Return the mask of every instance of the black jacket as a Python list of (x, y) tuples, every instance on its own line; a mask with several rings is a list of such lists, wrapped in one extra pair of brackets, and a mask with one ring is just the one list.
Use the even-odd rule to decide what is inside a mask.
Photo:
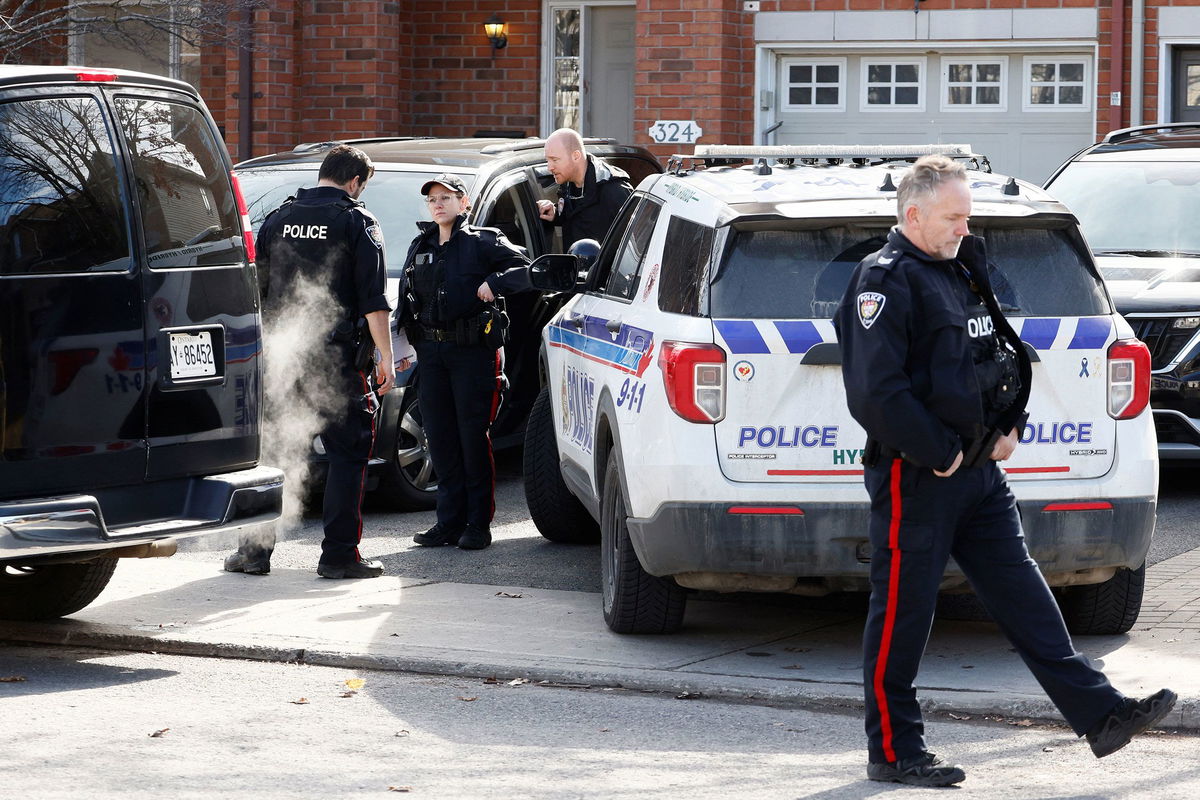
[(445, 300), (441, 312), (442, 325), (470, 317), (484, 310), (486, 305), (476, 294), (479, 285), (486, 280), (495, 295), (499, 296), (532, 290), (528, 269), (529, 259), (497, 229), (473, 226), (465, 222), (465, 216), (460, 215), (445, 246), (438, 245), (438, 225), (431, 221), (416, 222), (420, 232), (411, 243), (405, 258), (405, 267), (401, 284), (399, 308), (396, 315), (397, 325), (409, 325), (415, 320), (407, 299), (411, 289), (408, 285), (409, 268), (418, 254), (424, 252), (434, 253), (441, 259), (444, 272)]
[(592, 155), (588, 155), (588, 166), (585, 176), (582, 192), (569, 182), (559, 185), (559, 199), (553, 224), (563, 227), (563, 246), (566, 251), (579, 239), (590, 238), (602, 243), (608, 229), (627, 198), (631, 195), (633, 190), (627, 173)]
[[(970, 235), (963, 240), (956, 261), (936, 260), (917, 248), (897, 229), (890, 231), (887, 246), (858, 264), (833, 320), (842, 348), (842, 372), (850, 412), (873, 440), (902, 454), (912, 463), (941, 471), (949, 468), (959, 451), (994, 428), (1006, 433), (1024, 422), (1031, 372), (1028, 354), (996, 303), (989, 278), (983, 239)], [(1016, 401), (995, 420), (986, 420), (966, 323), (967, 304), (975, 301), (961, 267), (966, 267), (987, 307), (998, 337), (1015, 350), (1022, 387)]]
[(355, 320), (370, 312), (390, 310), (386, 295), (386, 273), (383, 236), (378, 222), (362, 204), (337, 187), (320, 186), (300, 190), (266, 218), (260, 227), (256, 242), (256, 259), (261, 293), (268, 313), (288, 310), (279, 306), (286, 300), (286, 292), (300, 280), (317, 281), (328, 286), (344, 318)]

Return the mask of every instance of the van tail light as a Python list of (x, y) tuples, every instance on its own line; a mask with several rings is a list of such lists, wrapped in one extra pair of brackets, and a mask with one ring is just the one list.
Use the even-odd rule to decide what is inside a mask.
[(256, 261), (256, 252), (254, 240), (254, 233), (250, 221), (247, 206), (236, 174), (231, 171), (230, 175), (238, 213), (240, 217), (247, 259), (250, 263)]
[(725, 352), (716, 345), (669, 341), (664, 341), (659, 356), (659, 366), (662, 372), (667, 398), (672, 410), (683, 419), (698, 423), (718, 423), (725, 416), (725, 387), (726, 359)]
[(1138, 416), (1148, 406), (1150, 390), (1151, 357), (1146, 345), (1138, 339), (1122, 339), (1114, 342), (1108, 349), (1107, 378), (1108, 382), (1108, 414), (1115, 419), (1129, 419)]
[(117, 80), (117, 76), (115, 73), (97, 72), (81, 72), (76, 74), (76, 79), (81, 82), (112, 82)]

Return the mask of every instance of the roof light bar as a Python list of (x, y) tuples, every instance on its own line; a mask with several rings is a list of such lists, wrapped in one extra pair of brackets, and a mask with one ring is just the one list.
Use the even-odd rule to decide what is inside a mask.
[(696, 145), (692, 158), (739, 158), (752, 159), (756, 158), (795, 159), (894, 159), (898, 160), (913, 159), (928, 155), (942, 155), (959, 158), (977, 157), (970, 144), (928, 144), (924, 145), (776, 145), (772, 146), (734, 145)]

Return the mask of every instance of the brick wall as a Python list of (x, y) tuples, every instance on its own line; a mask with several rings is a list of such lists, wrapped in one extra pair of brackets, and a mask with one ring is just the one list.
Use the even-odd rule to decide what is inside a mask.
[(636, 143), (646, 145), (662, 159), (680, 150), (680, 145), (654, 145), (647, 132), (655, 120), (695, 120), (704, 131), (702, 142), (745, 144), (753, 142), (753, 104), (754, 70), (753, 15), (743, 13), (741, 0), (639, 0), (637, 8), (637, 65), (635, 81), (635, 113), (634, 126)]

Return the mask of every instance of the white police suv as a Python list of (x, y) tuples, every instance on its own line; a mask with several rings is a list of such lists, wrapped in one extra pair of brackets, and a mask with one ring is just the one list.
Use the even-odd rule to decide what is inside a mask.
[[(1030, 416), (1014, 458), (1003, 464), (1019, 503), (1029, 548), (1055, 589), (1069, 626), (1075, 633), (1116, 633), (1130, 629), (1140, 609), (1147, 551), (1154, 527), (1157, 486), (1156, 438), (1148, 408), (1149, 352), (1115, 311), (1072, 214), (1040, 188), (983, 171), (987, 161), (960, 144), (916, 147), (697, 147), (694, 156), (673, 158), (667, 173), (646, 178), (621, 212), (594, 261), (557, 256), (580, 268), (574, 295), (543, 331), (540, 357), (544, 386), (532, 410), (526, 437), (526, 493), (533, 519), (546, 539), (601, 542), (604, 620), (616, 632), (672, 632), (682, 625), (687, 590), (822, 593), (868, 589), (867, 503), (861, 460), (866, 436), (847, 411), (840, 372), (840, 351), (830, 319), (859, 260), (881, 247), (896, 217), (895, 187), (912, 159), (934, 151), (967, 161), (973, 200), (972, 231), (986, 238), (997, 297), (1034, 361)], [(965, 579), (952, 562), (942, 589), (965, 589)]]

